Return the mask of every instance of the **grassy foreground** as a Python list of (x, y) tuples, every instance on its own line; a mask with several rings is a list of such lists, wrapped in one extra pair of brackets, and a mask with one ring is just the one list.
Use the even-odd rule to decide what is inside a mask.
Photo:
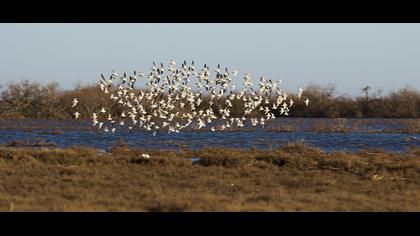
[[(102, 153), (90, 148), (28, 148), (0, 147), (0, 211), (420, 211), (420, 149), (413, 149), (403, 154), (389, 153), (378, 151), (363, 151), (353, 154), (339, 152), (325, 153), (318, 149), (299, 144), (291, 144), (277, 150), (270, 150), (209, 148), (198, 151), (156, 151), (130, 150), (123, 146), (114, 148), (111, 153)], [(141, 158), (142, 153), (150, 153), (151, 159)], [(190, 157), (201, 157), (200, 161), (192, 163)]]

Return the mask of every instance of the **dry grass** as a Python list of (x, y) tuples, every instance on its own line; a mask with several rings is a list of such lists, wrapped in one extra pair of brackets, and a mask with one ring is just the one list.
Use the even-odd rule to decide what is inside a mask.
[[(319, 149), (308, 147), (301, 143), (294, 143), (275, 150), (208, 148), (197, 151), (185, 150), (186, 151), (130, 150), (122, 143), (110, 153), (103, 153), (89, 147), (61, 148), (30, 148), (0, 147), (0, 211), (213, 211), (420, 211), (420, 148), (414, 149), (402, 154), (368, 150), (353, 154), (341, 152), (325, 153)], [(151, 159), (141, 158), (142, 153), (150, 153)], [(191, 157), (200, 157), (199, 162), (191, 163)]]

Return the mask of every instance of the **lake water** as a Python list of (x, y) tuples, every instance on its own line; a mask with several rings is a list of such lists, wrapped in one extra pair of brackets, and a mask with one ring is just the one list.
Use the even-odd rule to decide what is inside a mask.
[[(81, 146), (91, 146), (98, 149), (107, 150), (116, 145), (121, 138), (131, 147), (135, 148), (156, 149), (177, 149), (182, 148), (199, 149), (205, 147), (254, 148), (264, 149), (280, 147), (288, 142), (303, 141), (310, 145), (318, 147), (326, 151), (357, 151), (361, 149), (382, 149), (395, 152), (404, 151), (411, 147), (420, 147), (420, 133), (403, 133), (394, 131), (406, 127), (407, 120), (401, 119), (347, 119), (343, 120), (329, 119), (280, 118), (267, 125), (267, 129), (261, 129), (237, 131), (212, 132), (208, 131), (186, 131), (175, 134), (171, 133), (161, 132), (154, 136), (149, 132), (139, 130), (131, 132), (125, 131), (116, 132), (116, 134), (99, 132), (92, 128), (89, 121), (15, 120), (8, 120), (0, 121), (0, 144), (6, 144), (16, 140), (29, 141), (36, 139), (42, 139), (46, 142), (54, 142), (58, 147)], [(312, 128), (320, 124), (334, 126), (341, 125), (347, 127), (358, 127), (350, 132), (314, 132)], [(281, 132), (269, 130), (280, 126), (289, 126), (294, 128), (295, 132)]]

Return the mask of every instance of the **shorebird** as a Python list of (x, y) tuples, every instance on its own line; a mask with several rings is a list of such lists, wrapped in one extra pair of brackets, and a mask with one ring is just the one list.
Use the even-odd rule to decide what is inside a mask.
[[(223, 71), (219, 63), (212, 74), (210, 68), (206, 63), (202, 69), (197, 68), (193, 60), (189, 66), (185, 60), (178, 69), (175, 61), (171, 60), (167, 69), (162, 63), (152, 63), (150, 74), (138, 73), (134, 70), (132, 74), (123, 73), (120, 77), (115, 69), (107, 80), (102, 73), (99, 83), (100, 90), (107, 95), (113, 105), (109, 106), (109, 111), (103, 107), (92, 114), (92, 124), (100, 129), (104, 126), (103, 120), (107, 119), (106, 124), (111, 124), (111, 132), (115, 133), (118, 128), (128, 127), (130, 131), (135, 128), (141, 128), (152, 132), (155, 136), (158, 131), (165, 130), (176, 133), (194, 124), (200, 129), (206, 126), (210, 127), (210, 131), (223, 130), (235, 126), (239, 128), (244, 127), (248, 119), (254, 127), (260, 124), (263, 128), (266, 122), (275, 118), (276, 111), (280, 110), (280, 115), (286, 115), (295, 102), (292, 98), (287, 102), (288, 95), (281, 88), (282, 81), (269, 79), (262, 76), (255, 86), (250, 73), (244, 73), (242, 87), (237, 90), (232, 81), (240, 73), (236, 70), (231, 71), (225, 67)], [(134, 89), (137, 80), (146, 80), (146, 88), (138, 90)], [(299, 87), (297, 93), (297, 99), (301, 99), (303, 88)], [(74, 98), (72, 104), (73, 109), (78, 104), (78, 100)], [(214, 126), (214, 121), (222, 121), (221, 125)], [(105, 124), (104, 131), (109, 133), (109, 128)], [(75, 115), (76, 119), (81, 115), (76, 111)], [(308, 106), (309, 101), (307, 97), (304, 103)], [(121, 114), (113, 118), (111, 114)], [(120, 125), (115, 127), (115, 122)], [(98, 116), (96, 112), (102, 115)]]
[(309, 103), (309, 99), (307, 97), (306, 100), (304, 102), (306, 105), (307, 107)]
[(304, 88), (300, 87), (299, 86), (297, 95), (299, 99), (300, 99), (303, 93), (303, 89)]
[(72, 107), (75, 107), (79, 101), (78, 102), (77, 98), (74, 98), (73, 101)]

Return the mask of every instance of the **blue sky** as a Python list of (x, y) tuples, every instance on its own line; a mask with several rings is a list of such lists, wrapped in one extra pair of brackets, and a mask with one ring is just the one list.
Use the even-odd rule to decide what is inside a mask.
[(0, 24), (0, 84), (23, 79), (35, 80), (44, 83), (55, 81), (60, 83), (63, 88), (72, 88), (79, 80), (83, 84), (91, 84), (97, 82), (101, 72), (108, 76), (113, 68), (121, 72), (130, 72), (134, 70), (147, 72), (153, 62), (168, 62), (171, 58), (179, 62), (194, 60), (199, 66), (205, 63), (214, 67), (219, 63), (223, 66), (243, 72), (250, 72), (256, 80), (260, 76), (283, 79), (283, 85), (288, 90), (294, 90), (300, 85), (304, 86), (314, 83), (325, 85), (331, 83), (336, 85), (338, 93), (347, 93), (351, 95), (360, 95), (362, 86), (369, 85), (375, 90), (380, 89), (385, 92), (409, 86), (420, 90), (420, 24), (332, 24), (299, 23), (283, 24), (269, 24)]

